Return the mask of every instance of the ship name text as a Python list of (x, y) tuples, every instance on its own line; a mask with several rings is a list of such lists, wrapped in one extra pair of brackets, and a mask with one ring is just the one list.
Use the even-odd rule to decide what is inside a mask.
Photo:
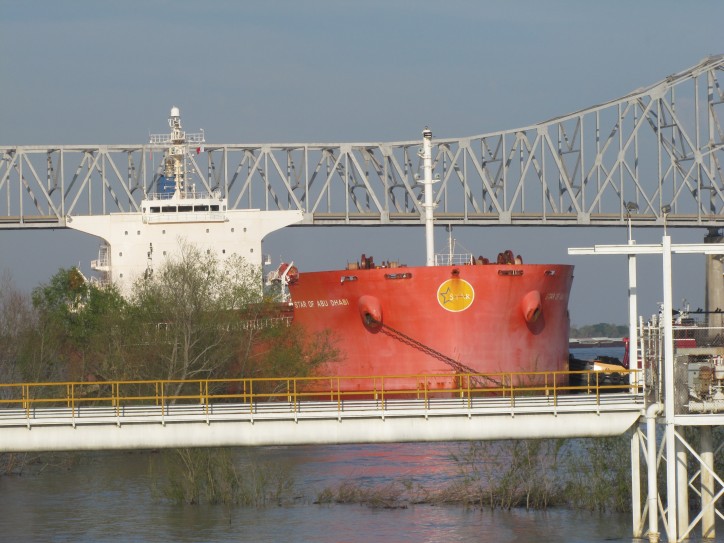
[(347, 298), (341, 298), (337, 299), (330, 299), (308, 300), (294, 301), (294, 309), (319, 308), (323, 308), (344, 306), (348, 306), (349, 302)]

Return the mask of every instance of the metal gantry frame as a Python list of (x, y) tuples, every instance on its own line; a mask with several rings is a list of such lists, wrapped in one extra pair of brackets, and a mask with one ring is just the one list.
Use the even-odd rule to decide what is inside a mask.
[[(617, 99), (548, 121), (516, 129), (461, 138), (434, 140), (432, 150), (433, 174), (440, 179), (434, 196), (435, 218), (449, 224), (625, 225), (629, 219), (638, 225), (662, 225), (662, 204), (670, 204), (669, 225), (724, 227), (724, 92), (719, 80), (724, 67), (724, 55), (708, 57), (695, 66)], [(421, 182), (422, 160), (417, 154), (423, 140), (383, 143), (209, 144), (190, 149), (188, 160), (191, 181), (201, 192), (219, 191), (233, 209), (302, 210), (307, 225), (420, 225), (426, 213)], [(62, 228), (70, 216), (137, 211), (143, 194), (154, 191), (154, 184), (161, 172), (163, 144), (105, 145), (0, 146), (0, 228)], [(625, 203), (636, 202), (636, 212), (631, 214)]]
[[(644, 434), (639, 426), (631, 437), (633, 537), (648, 536), (650, 541), (657, 542), (660, 536), (658, 521), (662, 520), (667, 540), (676, 542), (686, 539), (696, 526), (700, 524), (703, 539), (714, 538), (716, 517), (724, 518), (715, 506), (724, 495), (724, 479), (715, 472), (714, 456), (724, 449), (724, 442), (714, 448), (712, 428), (724, 425), (724, 403), (703, 409), (701, 414), (677, 414), (676, 403), (677, 395), (688, 394), (685, 383), (675, 381), (674, 313), (672, 299), (672, 272), (671, 257), (673, 253), (720, 255), (724, 254), (724, 243), (672, 244), (670, 236), (663, 234), (661, 244), (637, 245), (630, 235), (628, 245), (602, 245), (586, 248), (569, 249), (569, 255), (629, 255), (629, 306), (636, 308), (636, 256), (644, 254), (662, 254), (663, 303), (659, 322), (655, 323), (656, 333), (654, 339), (644, 333), (643, 322), (638, 327), (633, 317), (630, 323), (630, 337), (635, 339), (632, 359), (644, 369), (644, 382), (631, 384), (646, 389), (647, 406), (643, 420), (647, 429)], [(641, 477), (640, 463), (642, 454), (647, 468), (647, 500), (642, 510), (640, 488)], [(700, 445), (698, 452), (683, 435), (682, 427), (699, 427)], [(694, 489), (701, 501), (701, 509), (694, 519), (689, 518), (689, 488)], [(660, 496), (657, 473), (663, 459), (666, 469), (665, 496)], [(693, 477), (688, 478), (688, 454), (693, 455), (701, 467)], [(657, 424), (664, 424), (664, 438), (659, 442), (657, 438)], [(701, 489), (696, 489), (693, 483), (699, 477)], [(643, 529), (648, 518), (648, 530)]]

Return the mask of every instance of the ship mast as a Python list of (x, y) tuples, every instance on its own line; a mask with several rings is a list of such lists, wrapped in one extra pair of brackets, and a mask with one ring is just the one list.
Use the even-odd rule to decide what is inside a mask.
[(179, 197), (185, 196), (188, 188), (185, 182), (185, 163), (188, 144), (199, 144), (198, 150), (202, 149), (205, 142), (204, 131), (193, 134), (186, 134), (182, 129), (180, 117), (180, 111), (178, 107), (172, 106), (168, 122), (171, 129), (171, 134), (151, 134), (149, 143), (156, 144), (168, 144), (164, 167), (164, 177), (174, 182), (174, 196)]
[(426, 247), (426, 266), (434, 266), (434, 235), (433, 231), (434, 223), (433, 211), (434, 209), (432, 183), (433, 185), (432, 172), (432, 132), (427, 126), (423, 131), (423, 147), (422, 151), (424, 178), (423, 180), (424, 190), (425, 227)]
[(185, 170), (184, 165), (186, 146), (186, 141), (185, 134), (181, 128), (180, 113), (179, 108), (173, 106), (170, 115), (168, 122), (171, 129), (170, 140), (170, 145), (167, 153), (164, 176), (168, 179), (173, 179), (175, 184), (175, 193), (178, 197), (184, 189), (184, 184)]

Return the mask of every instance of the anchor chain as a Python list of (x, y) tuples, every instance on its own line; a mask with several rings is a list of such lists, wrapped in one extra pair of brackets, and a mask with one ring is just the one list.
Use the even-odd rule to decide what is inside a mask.
[(502, 384), (494, 379), (480, 375), (477, 371), (444, 354), (400, 331), (384, 323), (373, 318), (371, 315), (367, 314), (365, 320), (369, 325), (373, 325), (378, 327), (389, 336), (399, 340), (441, 361), (452, 368), (458, 374), (469, 374), (472, 383), (478, 386), (484, 387), (491, 383), (497, 386), (502, 386)]

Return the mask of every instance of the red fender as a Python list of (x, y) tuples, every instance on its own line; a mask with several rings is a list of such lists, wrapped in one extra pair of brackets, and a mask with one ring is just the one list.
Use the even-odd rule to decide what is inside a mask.
[(521, 308), (525, 321), (530, 324), (536, 322), (540, 316), (542, 311), (541, 296), (539, 291), (534, 290), (527, 293), (523, 298), (521, 302)]
[(377, 297), (369, 295), (362, 295), (358, 301), (358, 308), (363, 324), (368, 328), (376, 330), (380, 328), (383, 321), (383, 317), (381, 304)]

